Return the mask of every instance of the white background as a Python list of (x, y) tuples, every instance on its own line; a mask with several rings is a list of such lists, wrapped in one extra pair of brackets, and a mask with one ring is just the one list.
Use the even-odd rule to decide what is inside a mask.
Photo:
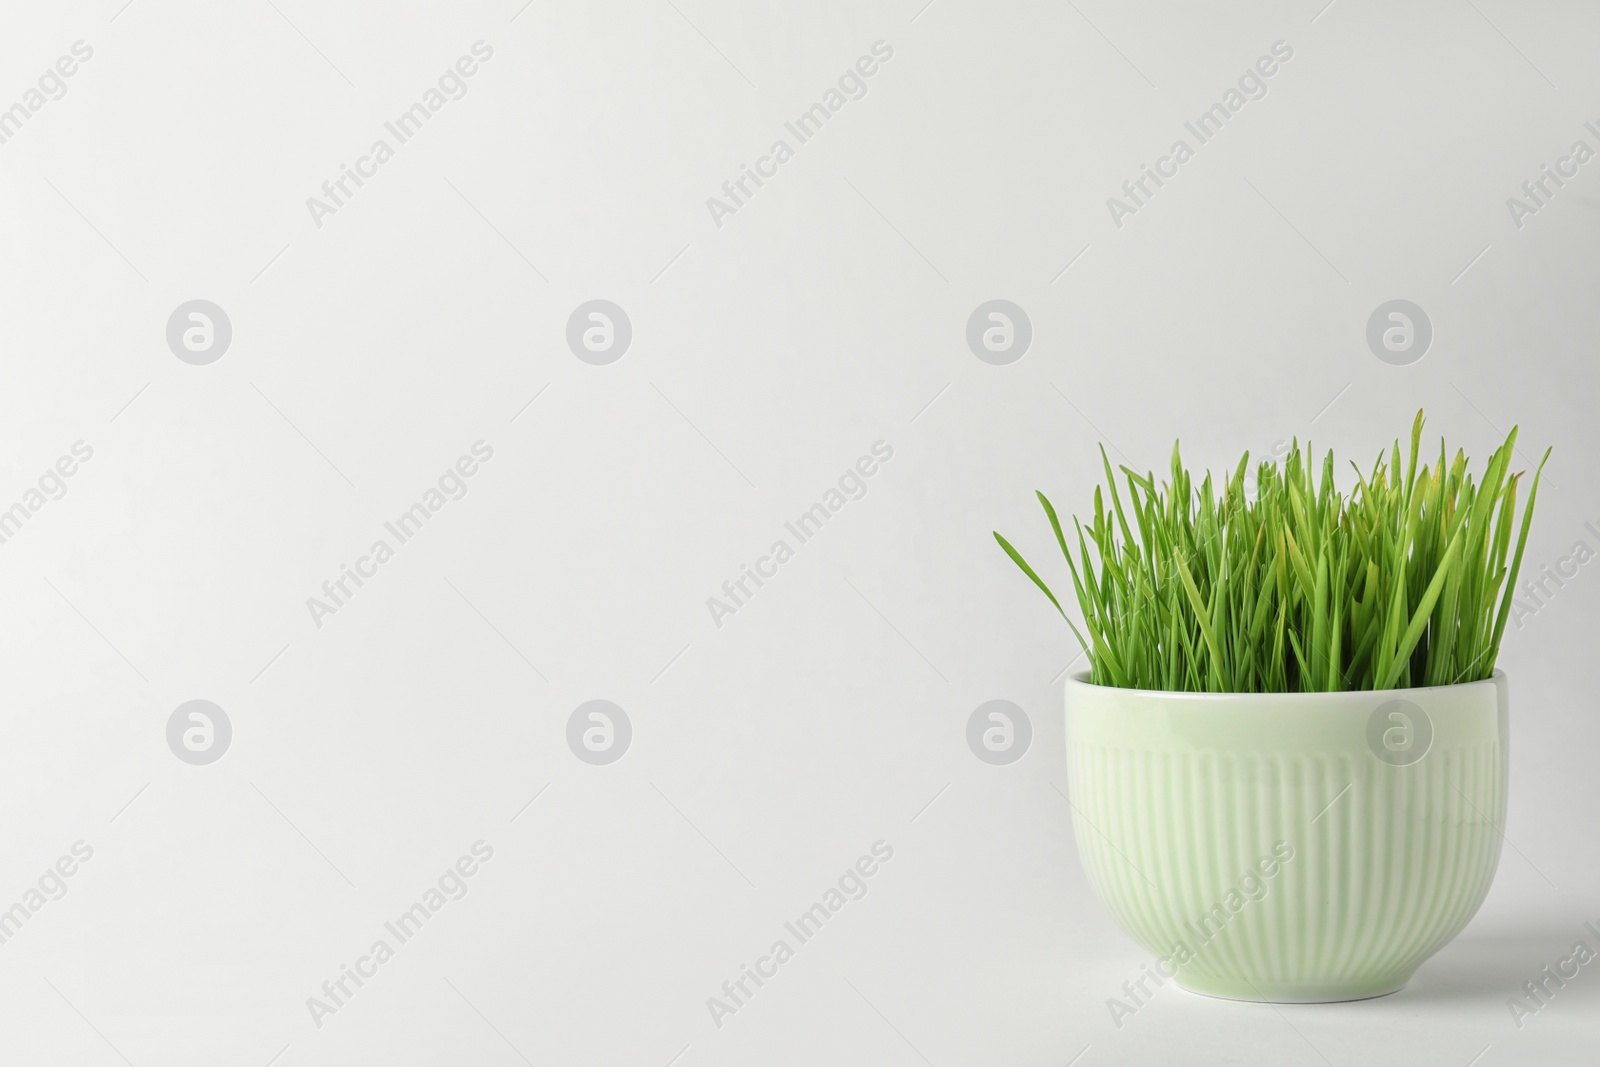
[[(1588, 1063), (1595, 1057), (1598, 963), (1518, 1030), (1505, 1001), (1600, 922), (1594, 669), (1600, 567), (1588, 565), (1507, 637), (1501, 663), (1513, 681), (1513, 780), (1503, 862), (1483, 912), (1402, 994), (1358, 1005), (1280, 1008), (1205, 1000), (1168, 987), (1118, 1028), (1106, 1005), (1146, 959), (1088, 890), (1071, 835), (1059, 700), (1071, 635), (991, 540), (999, 528), (1064, 585), (1034, 488), (1071, 513), (1089, 507), (1103, 441), (1114, 461), (1163, 472), (1176, 437), (1193, 465), (1220, 468), (1298, 434), (1366, 465), (1425, 406), (1430, 430), (1482, 461), (1516, 423), (1528, 458), (1554, 445), (1526, 567), (1555, 566), (1579, 539), (1600, 550), (1594, 467), (1600, 160), (1517, 227), (1505, 201), (1600, 122), (1600, 13), (1576, 3), (1107, 4), (953, 0), (765, 5), (721, 0), (356, 4), (107, 0), (10, 6), (0, 27), (0, 108), (12, 105), (79, 39), (94, 55), (0, 150), (0, 508), (10, 507), (79, 439), (95, 454), (0, 550), (0, 909), (81, 839), (95, 854), (0, 950), (0, 1062), (23, 1064), (731, 1064)], [(854, 500), (719, 629), (705, 603), (881, 439), (895, 452)], [(480, 838), (494, 858), (336, 1014), (314, 1026), (307, 1002)], [(895, 857), (735, 1015), (716, 1027), (705, 1004), (880, 839)], [(494, 458), (335, 615), (315, 626), (306, 603), (480, 439)], [(1280, 39), (1294, 58), (1135, 215), (1114, 225), (1106, 203)], [(345, 206), (316, 226), (305, 204), (480, 39), (494, 56)], [(1366, 347), (1367, 316), (1396, 297), (1424, 307), (1436, 336), (1420, 363), (1391, 367)], [(993, 697), (1025, 707), (1035, 736), (1020, 762), (991, 767), (966, 747), (967, 716)], [(192, 698), (225, 708), (235, 735), (220, 762), (191, 767), (166, 746), (167, 717)], [(1026, 309), (1033, 345), (1009, 367), (981, 363), (964, 340), (972, 310), (997, 297)], [(625, 308), (634, 340), (611, 366), (582, 363), (564, 342), (568, 315), (596, 297)], [(632, 747), (609, 767), (580, 762), (564, 740), (573, 709), (601, 697), (626, 709)], [(172, 310), (197, 297), (226, 309), (234, 340), (210, 366), (181, 363), (164, 339)], [(894, 57), (804, 146), (783, 129), (880, 40)], [(720, 228), (705, 202), (782, 136), (796, 154)]]

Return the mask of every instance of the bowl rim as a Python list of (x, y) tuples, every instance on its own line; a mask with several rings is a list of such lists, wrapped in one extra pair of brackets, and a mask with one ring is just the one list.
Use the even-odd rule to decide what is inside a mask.
[(1501, 687), (1509, 684), (1506, 672), (1497, 666), (1488, 678), (1442, 686), (1429, 686), (1375, 690), (1344, 690), (1328, 692), (1305, 692), (1264, 693), (1256, 692), (1220, 693), (1160, 690), (1099, 685), (1088, 681), (1090, 672), (1086, 669), (1067, 673), (1064, 688), (1069, 690), (1075, 687), (1095, 690), (1108, 694), (1126, 694), (1141, 698), (1175, 702), (1256, 704), (1268, 702), (1315, 699), (1322, 702), (1337, 701), (1370, 703), (1374, 698), (1391, 699), (1407, 699), (1409, 694), (1430, 693), (1458, 693), (1477, 687)]

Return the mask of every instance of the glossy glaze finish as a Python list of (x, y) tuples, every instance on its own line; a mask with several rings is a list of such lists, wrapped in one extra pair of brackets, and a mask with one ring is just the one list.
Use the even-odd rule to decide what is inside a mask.
[(1452, 687), (1332, 694), (1181, 694), (1099, 687), (1077, 674), (1066, 682), (1067, 752), (1075, 834), (1092, 885), (1114, 917), (1185, 989), (1238, 999), (1302, 1002), (1357, 999), (1393, 992), (1467, 924), (1488, 892), (1498, 861), (1507, 795), (1508, 690), (1504, 674)]

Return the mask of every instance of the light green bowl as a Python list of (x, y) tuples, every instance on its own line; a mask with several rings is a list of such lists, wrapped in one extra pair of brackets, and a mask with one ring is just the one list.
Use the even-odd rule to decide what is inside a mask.
[(1488, 892), (1499, 859), (1508, 780), (1508, 687), (1500, 671), (1487, 680), (1449, 687), (1317, 694), (1194, 694), (1091, 686), (1083, 672), (1066, 681), (1067, 757), (1077, 846), (1095, 891), (1122, 927), (1157, 958), (1160, 972), (1195, 993), (1255, 1001), (1314, 1002), (1360, 999), (1395, 992), (1472, 918)]

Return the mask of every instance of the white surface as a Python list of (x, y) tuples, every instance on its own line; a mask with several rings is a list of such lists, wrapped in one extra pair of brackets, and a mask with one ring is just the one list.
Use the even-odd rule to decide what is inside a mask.
[[(1580, 4), (1149, 5), (935, 2), (742, 5), (712, 0), (354, 5), (113, 1), (10, 8), (0, 26), (1, 107), (82, 39), (94, 56), (0, 148), (0, 507), (9, 507), (79, 439), (95, 454), (1, 549), (0, 900), (15, 901), (79, 839), (95, 853), (0, 951), (0, 1062), (64, 1064), (717, 1064), (1593, 1063), (1600, 975), (1592, 964), (1518, 1030), (1505, 1001), (1600, 921), (1594, 673), (1600, 574), (1589, 564), (1505, 642), (1515, 724), (1509, 848), (1481, 916), (1400, 995), (1363, 1004), (1280, 1009), (1203, 1000), (1168, 987), (1118, 1029), (1105, 1003), (1145, 960), (1090, 896), (1070, 836), (1057, 680), (1073, 656), (1070, 635), (991, 541), (997, 527), (1043, 562), (1051, 550), (1035, 487), (1069, 511), (1088, 507), (1102, 439), (1115, 460), (1163, 470), (1175, 436), (1192, 463), (1221, 465), (1299, 433), (1365, 464), (1426, 405), (1430, 428), (1481, 459), (1518, 422), (1528, 456), (1555, 445), (1527, 564), (1554, 566), (1579, 538), (1600, 549), (1594, 471), (1600, 162), (1590, 163), (1519, 230), (1505, 200), (1600, 122), (1600, 15)], [(895, 851), (853, 901), (719, 1029), (705, 1003), (879, 839)], [(1294, 56), (1137, 214), (1115, 227), (1105, 203), (1280, 39)], [(714, 627), (705, 603), (881, 439), (894, 458), (736, 614)], [(480, 439), (493, 460), (320, 629), (305, 604)], [(479, 839), (494, 857), (320, 1029), (305, 1005)], [(305, 204), (480, 39), (494, 56), (320, 228)], [(894, 56), (720, 228), (705, 205), (881, 39)], [(1001, 696), (1028, 709), (1033, 748), (1009, 767), (980, 763), (964, 740), (971, 710)], [(1426, 308), (1436, 337), (1418, 364), (1384, 365), (1363, 338), (1373, 308), (1400, 297)], [(998, 297), (1027, 310), (1033, 347), (1009, 367), (979, 362), (963, 337), (973, 308)], [(611, 366), (581, 363), (563, 340), (569, 314), (595, 297), (626, 308), (634, 340)], [(631, 717), (632, 748), (609, 767), (581, 763), (564, 741), (574, 708), (603, 697)], [(192, 698), (224, 707), (235, 734), (221, 761), (190, 767), (166, 747), (167, 718)], [(199, 297), (227, 310), (232, 347), (207, 367), (179, 362), (163, 336), (172, 310)]]

